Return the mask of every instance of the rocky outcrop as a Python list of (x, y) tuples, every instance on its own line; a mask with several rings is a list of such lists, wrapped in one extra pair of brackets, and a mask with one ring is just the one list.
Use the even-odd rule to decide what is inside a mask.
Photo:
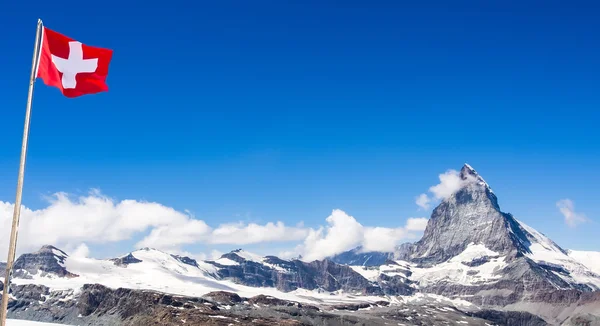
[(118, 258), (111, 259), (109, 260), (113, 261), (114, 265), (122, 267), (126, 267), (130, 264), (133, 264), (142, 262), (142, 260), (140, 260), (134, 257), (132, 253), (129, 253), (128, 255)]
[(20, 278), (29, 278), (33, 275), (37, 275), (44, 276), (48, 274), (52, 274), (61, 277), (76, 277), (77, 275), (70, 273), (64, 266), (65, 261), (68, 256), (65, 252), (52, 246), (44, 246), (36, 252), (23, 254), (16, 260), (13, 266), (13, 276)]
[(196, 260), (186, 256), (172, 255), (170, 255), (174, 258), (179, 261), (183, 263), (191, 266), (198, 267), (198, 264)]
[(527, 312), (517, 311), (505, 311), (485, 310), (481, 310), (472, 313), (468, 313), (468, 315), (485, 319), (497, 325), (516, 325), (539, 326), (545, 326), (549, 324), (543, 319), (539, 317)]
[(240, 303), (243, 301), (241, 297), (237, 294), (229, 292), (221, 291), (213, 291), (201, 297), (210, 301), (215, 302), (222, 305), (232, 305)]

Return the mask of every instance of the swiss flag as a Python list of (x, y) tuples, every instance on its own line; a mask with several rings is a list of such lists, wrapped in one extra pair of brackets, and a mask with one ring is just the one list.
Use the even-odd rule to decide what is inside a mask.
[(81, 43), (68, 37), (47, 28), (43, 27), (37, 72), (36, 76), (42, 79), (46, 85), (57, 87), (67, 97), (73, 98), (83, 95), (108, 91), (106, 80), (108, 73), (109, 66), (112, 56), (112, 50), (90, 46)]

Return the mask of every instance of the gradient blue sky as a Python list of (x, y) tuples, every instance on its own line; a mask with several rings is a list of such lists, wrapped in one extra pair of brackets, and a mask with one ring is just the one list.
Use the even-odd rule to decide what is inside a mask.
[[(279, 220), (292, 225), (302, 221), (313, 228), (323, 224), (333, 208), (341, 208), (369, 226), (402, 226), (407, 217), (428, 216), (430, 212), (419, 211), (414, 198), (438, 182), (439, 174), (468, 162), (477, 169), (497, 193), (501, 207), (569, 249), (600, 250), (599, 204), (600, 164), (600, 82), (599, 3), (590, 2), (529, 1), (525, 3), (476, 1), (420, 1), (416, 4), (402, 1), (215, 1), (147, 1), (57, 2), (32, 0), (7, 2), (0, 13), (3, 29), (1, 95), (0, 200), (13, 203), (30, 65), (37, 17), (42, 18), (46, 26), (87, 44), (114, 49), (108, 80), (110, 92), (70, 100), (38, 80), (35, 92), (23, 204), (36, 210), (47, 205), (42, 197), (60, 191), (81, 195), (94, 187), (113, 198), (155, 201), (182, 211), (186, 209), (212, 226), (238, 220), (261, 223)], [(555, 202), (568, 197), (591, 221), (574, 228), (567, 228)], [(109, 245), (95, 250), (118, 250)]]

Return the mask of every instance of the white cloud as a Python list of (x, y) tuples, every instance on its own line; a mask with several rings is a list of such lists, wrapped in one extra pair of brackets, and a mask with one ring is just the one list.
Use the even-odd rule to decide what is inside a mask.
[(410, 231), (424, 231), (427, 225), (428, 221), (428, 219), (423, 217), (419, 218), (414, 218), (410, 217), (412, 218), (408, 218), (406, 225), (406, 229)]
[[(300, 253), (308, 260), (321, 259), (360, 246), (366, 251), (391, 251), (402, 240), (414, 238), (413, 232), (422, 231), (428, 221), (424, 218), (409, 218), (404, 227), (392, 228), (364, 226), (353, 217), (340, 210), (334, 210), (326, 220), (327, 225), (318, 229), (308, 228), (300, 223), (295, 226), (288, 226), (279, 221), (264, 224), (250, 223), (226, 223), (213, 228), (202, 220), (194, 218), (189, 212), (182, 212), (158, 203), (132, 200), (116, 201), (95, 190), (84, 196), (73, 197), (63, 193), (58, 193), (48, 198), (48, 204), (45, 208), (34, 210), (24, 207), (22, 209), (18, 243), (18, 254), (34, 251), (47, 244), (62, 248), (74, 255), (81, 257), (89, 256), (89, 245), (116, 243), (142, 236), (144, 237), (135, 244), (135, 248), (123, 248), (123, 250), (131, 250), (143, 247), (150, 247), (168, 252), (202, 259), (219, 257), (222, 253), (214, 251), (209, 254), (190, 254), (182, 249), (187, 245), (203, 244), (208, 245), (243, 245), (282, 242), (301, 243), (294, 251), (286, 252), (284, 256), (297, 257)], [(13, 204), (0, 201), (0, 259), (6, 255), (13, 210)]]
[(284, 252), (285, 256), (292, 257), (301, 254), (303, 260), (308, 261), (318, 260), (361, 246), (363, 251), (392, 251), (403, 240), (414, 238), (414, 234), (409, 231), (418, 231), (423, 229), (425, 218), (410, 218), (407, 222), (407, 226), (396, 228), (372, 227), (366, 227), (361, 224), (353, 217), (341, 210), (337, 209), (325, 220), (328, 224), (327, 228), (322, 227), (316, 230), (311, 229), (303, 244), (297, 247), (295, 252)]
[(408, 230), (401, 228), (370, 227), (372, 228), (364, 228), (364, 231), (362, 245), (362, 250), (366, 252), (375, 251), (389, 252), (394, 250), (400, 240), (410, 238)]
[(85, 258), (89, 257), (90, 251), (90, 250), (86, 244), (85, 243), (81, 243), (75, 250), (71, 251), (71, 252), (70, 256), (75, 257)]
[[(287, 227), (282, 222), (268, 223), (264, 225), (252, 224), (225, 224), (213, 229), (201, 220), (195, 219), (191, 215), (157, 203), (132, 200), (117, 201), (101, 194), (98, 190), (92, 190), (88, 195), (74, 198), (64, 193), (57, 193), (47, 198), (48, 206), (37, 211), (22, 206), (19, 230), (18, 246), (18, 254), (34, 251), (47, 243), (71, 251), (84, 242), (88, 244), (99, 244), (129, 240), (134, 236), (150, 231), (148, 235), (136, 244), (138, 248), (145, 246), (172, 252), (181, 252), (181, 246), (195, 243), (216, 244), (244, 244), (264, 242), (284, 242), (301, 240), (308, 234), (308, 230), (301, 227)], [(0, 261), (6, 258), (14, 204), (0, 201)]]
[(311, 230), (305, 240), (301, 248), (303, 258), (308, 261), (316, 260), (348, 250), (358, 246), (363, 238), (363, 226), (359, 223), (351, 216), (340, 210), (334, 210), (330, 216), (325, 220), (329, 225), (326, 229), (322, 227), (317, 230)]
[(289, 227), (284, 225), (281, 221), (274, 223), (270, 222), (264, 225), (259, 225), (254, 223), (246, 224), (241, 223), (223, 224), (216, 229), (212, 231), (210, 239), (206, 242), (213, 244), (237, 244), (242, 245), (278, 241), (296, 241), (304, 239), (308, 234), (308, 229), (297, 227)]
[(148, 247), (170, 251), (175, 251), (183, 245), (185, 245), (197, 243), (210, 236), (211, 231), (210, 227), (203, 221), (190, 218), (177, 224), (164, 225), (156, 227), (143, 239), (136, 244), (137, 248)]
[(429, 210), (431, 200), (428, 196), (427, 194), (423, 193), (416, 198), (416, 204), (423, 209), (427, 210), (428, 208)]
[(563, 214), (565, 222), (569, 227), (575, 227), (582, 223), (588, 221), (587, 216), (586, 218), (585, 214), (575, 212), (575, 206), (573, 201), (569, 199), (561, 199), (556, 204), (562, 214)]
[(452, 169), (450, 169), (438, 176), (440, 181), (437, 185), (432, 186), (427, 190), (432, 194), (429, 196), (425, 193), (419, 195), (416, 199), (416, 204), (423, 209), (428, 209), (431, 203), (435, 200), (437, 201), (446, 199), (471, 182), (477, 182), (476, 178), (469, 174), (466, 175), (466, 180), (461, 179), (460, 172)]
[(460, 177), (459, 172), (455, 170), (449, 170), (444, 173), (439, 175), (440, 183), (429, 188), (429, 191), (433, 194), (436, 199), (440, 199), (442, 200), (447, 198), (457, 191), (462, 188), (465, 183)]

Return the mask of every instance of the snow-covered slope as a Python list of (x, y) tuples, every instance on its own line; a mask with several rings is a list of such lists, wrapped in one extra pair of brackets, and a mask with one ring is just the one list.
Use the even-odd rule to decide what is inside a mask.
[(408, 279), (410, 274), (411, 264), (403, 261), (393, 261), (395, 262), (388, 261), (387, 263), (379, 266), (351, 266), (352, 269), (363, 276), (365, 278), (371, 281), (377, 281), (381, 275), (392, 277), (398, 276), (404, 279)]
[[(254, 287), (237, 284), (229, 280), (220, 279), (217, 275), (217, 268), (214, 264), (207, 262), (197, 262), (198, 267), (183, 262), (172, 255), (158, 250), (145, 248), (130, 253), (139, 262), (122, 265), (117, 265), (114, 260), (104, 260), (76, 257), (65, 257), (65, 266), (69, 272), (74, 273), (78, 277), (63, 277), (51, 274), (39, 274), (30, 275), (26, 278), (15, 278), (12, 283), (19, 284), (42, 284), (54, 290), (72, 291), (75, 295), (84, 284), (100, 284), (113, 288), (148, 289), (167, 293), (198, 297), (214, 291), (222, 291), (233, 292), (243, 297), (251, 297), (261, 294), (275, 297), (286, 300), (311, 303), (324, 302), (336, 303), (361, 301), (374, 302), (383, 299), (379, 297), (372, 297), (366, 296), (358, 298), (347, 295), (342, 292), (334, 293), (323, 291), (311, 291), (300, 289), (289, 292), (283, 292), (271, 287)], [(241, 256), (267, 264), (264, 260), (269, 259), (246, 252), (234, 252)], [(237, 264), (234, 260), (222, 258), (217, 262)]]
[(284, 266), (289, 264), (291, 262), (289, 260), (285, 260), (272, 256), (262, 256), (240, 249), (238, 249), (224, 255), (220, 258), (214, 261), (214, 263), (224, 266), (235, 266), (245, 262), (251, 262), (259, 264), (271, 269), (283, 272), (287, 271)]
[(429, 286), (441, 282), (445, 282), (463, 285), (474, 285), (494, 282), (501, 278), (500, 272), (507, 264), (504, 257), (480, 244), (470, 243), (464, 251), (456, 256), (445, 262), (426, 268), (412, 267), (412, 272), (411, 279), (417, 282), (419, 286)]
[[(586, 261), (588, 265), (593, 266), (596, 264), (600, 266), (600, 262), (593, 260), (594, 252), (588, 252), (587, 255), (582, 252), (575, 252), (574, 257), (569, 254), (569, 252), (564, 250), (551, 240), (541, 233), (520, 221), (517, 222), (527, 231), (527, 236), (531, 244), (529, 246), (530, 253), (526, 253), (526, 256), (532, 259), (538, 264), (561, 268), (569, 273), (562, 273), (556, 270), (551, 271), (556, 275), (569, 283), (585, 284), (600, 290), (600, 273), (596, 272), (588, 266), (575, 257), (579, 257), (582, 261)], [(600, 258), (600, 253), (596, 253), (598, 258)]]
[(581, 251), (569, 250), (568, 253), (569, 256), (585, 266), (595, 273), (600, 275), (600, 252), (596, 251)]

